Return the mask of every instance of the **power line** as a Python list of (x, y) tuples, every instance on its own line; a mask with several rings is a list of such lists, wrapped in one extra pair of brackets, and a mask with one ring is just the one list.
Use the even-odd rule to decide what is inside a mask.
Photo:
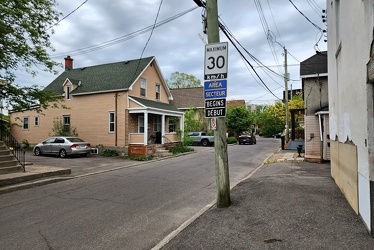
[(320, 31), (322, 31), (322, 28), (321, 28), (310, 20), (304, 13), (300, 11), (297, 7), (292, 1), (293, 0), (289, 0), (289, 1), (300, 14), (309, 22)]
[(219, 21), (219, 26), (222, 31), (230, 41), (233, 46), (235, 47), (238, 52), (245, 60), (252, 69), (261, 82), (272, 95), (278, 99), (281, 100), (281, 99), (276, 96), (269, 88), (262, 79), (254, 68), (252, 64), (247, 60), (237, 46), (234, 42), (231, 36), (226, 29), (226, 27), (220, 22)]
[(166, 19), (157, 23), (156, 25), (152, 25), (128, 34), (115, 38), (111, 40), (107, 41), (94, 45), (74, 50), (66, 52), (58, 53), (51, 56), (51, 58), (58, 58), (62, 56), (64, 56), (68, 54), (71, 56), (79, 55), (99, 50), (118, 44), (136, 37), (146, 33), (150, 31), (155, 28), (157, 28), (168, 23), (189, 13), (198, 8), (199, 7), (195, 7), (190, 9), (173, 16)]
[(141, 53), (140, 60), (139, 58), (138, 63), (135, 71), (131, 81), (129, 82), (133, 82), (139, 68), (140, 62), (143, 56), (144, 52), (148, 45), (153, 34), (153, 32), (157, 23), (157, 21), (161, 8), (163, 1), (164, 0), (161, 0), (159, 6), (155, 19), (151, 32), (145, 45)]
[(72, 11), (67, 15), (48, 28), (48, 30), (57, 25), (62, 21), (68, 17), (76, 11), (88, 1), (89, 0), (85, 0), (82, 4), (80, 4), (77, 8)]

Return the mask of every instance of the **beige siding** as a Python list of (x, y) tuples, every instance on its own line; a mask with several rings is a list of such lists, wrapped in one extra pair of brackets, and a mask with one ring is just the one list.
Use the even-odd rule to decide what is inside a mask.
[[(310, 159), (320, 160), (321, 158), (321, 143), (319, 123), (318, 116), (312, 115), (310, 116), (305, 116), (305, 139), (306, 143), (305, 148), (305, 157), (307, 160)], [(312, 133), (314, 134), (314, 138), (312, 140), (310, 137), (311, 132)]]
[[(162, 83), (161, 79), (157, 73), (157, 72), (154, 66), (147, 68), (145, 71), (132, 87), (132, 90), (129, 91), (129, 95), (132, 96), (141, 97), (140, 94), (140, 79), (141, 78), (146, 79), (147, 89), (145, 98), (154, 101), (160, 101), (165, 103), (169, 103), (168, 96), (165, 88)], [(160, 100), (156, 100), (156, 84), (160, 84), (161, 87), (161, 91)]]
[(331, 141), (330, 147), (331, 153), (331, 174), (337, 184), (356, 213), (358, 213), (358, 168), (357, 151), (357, 147), (351, 144), (347, 143), (340, 143), (336, 141)]
[(329, 160), (331, 159), (330, 152), (330, 139), (328, 138), (329, 136), (329, 116), (327, 115), (328, 116), (324, 116), (324, 127), (323, 144), (323, 159), (325, 160)]
[[(18, 141), (21, 141), (26, 138), (30, 144), (35, 144), (40, 142), (53, 134), (52, 128), (54, 119), (61, 118), (65, 115), (70, 115), (71, 126), (76, 128), (79, 137), (90, 142), (93, 145), (101, 144), (105, 146), (113, 146), (115, 143), (115, 133), (109, 133), (109, 112), (115, 112), (115, 97), (114, 93), (78, 96), (72, 96), (72, 99), (64, 102), (68, 109), (58, 108), (60, 109), (50, 108), (43, 111), (43, 115), (39, 115), (34, 111), (26, 111), (22, 113), (12, 113), (11, 120), (17, 122), (20, 126), (12, 126), (12, 132)], [(127, 107), (126, 95), (123, 93), (119, 93), (117, 103), (118, 114), (117, 121), (118, 134), (117, 145), (125, 146), (125, 119), (124, 115)], [(27, 132), (22, 129), (22, 123), (14, 118), (22, 116), (30, 116), (30, 127)], [(34, 126), (33, 119), (37, 114), (39, 117), (39, 126)]]

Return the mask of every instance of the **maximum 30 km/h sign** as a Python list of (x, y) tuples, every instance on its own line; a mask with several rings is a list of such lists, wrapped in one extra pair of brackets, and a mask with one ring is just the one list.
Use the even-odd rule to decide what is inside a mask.
[(227, 62), (228, 54), (228, 42), (223, 42), (221, 43), (207, 44), (205, 47), (205, 54), (204, 75), (204, 79), (207, 80), (211, 80), (226, 79), (227, 77), (227, 66), (228, 60)]

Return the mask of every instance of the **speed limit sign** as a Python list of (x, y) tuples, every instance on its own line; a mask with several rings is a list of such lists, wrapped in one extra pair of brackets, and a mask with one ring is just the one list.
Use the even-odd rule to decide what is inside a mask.
[(205, 56), (204, 75), (204, 79), (207, 80), (211, 80), (226, 79), (227, 77), (227, 66), (228, 60), (227, 62), (228, 52), (228, 42), (223, 42), (221, 43), (207, 44), (205, 47)]

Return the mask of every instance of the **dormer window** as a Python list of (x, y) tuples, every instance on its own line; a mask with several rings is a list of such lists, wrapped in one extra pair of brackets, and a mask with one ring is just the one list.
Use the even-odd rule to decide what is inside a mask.
[(144, 78), (140, 79), (140, 96), (142, 96), (146, 97), (146, 79), (142, 79)]
[(160, 84), (156, 84), (155, 88), (156, 92), (156, 100), (160, 100), (161, 88)]
[(70, 95), (71, 90), (71, 86), (67, 86), (66, 89), (66, 98), (67, 100), (71, 100), (71, 93)]

